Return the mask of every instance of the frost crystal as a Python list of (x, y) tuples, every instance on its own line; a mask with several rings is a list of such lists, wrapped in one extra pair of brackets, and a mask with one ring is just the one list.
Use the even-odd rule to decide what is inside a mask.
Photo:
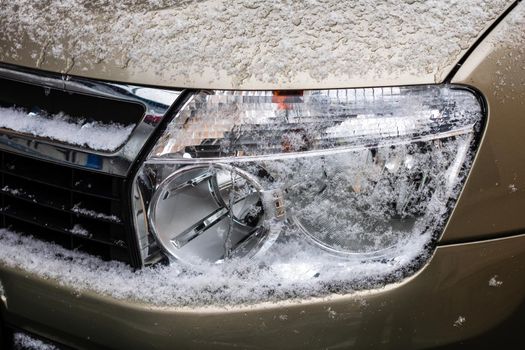
[(23, 133), (67, 143), (72, 145), (85, 146), (95, 150), (108, 151), (114, 151), (126, 141), (134, 128), (134, 125), (126, 126), (114, 123), (108, 124), (97, 122), (89, 122), (85, 120), (74, 120), (66, 115), (60, 114), (49, 116), (45, 116), (30, 112), (30, 114), (20, 109), (0, 107), (0, 128), (4, 128)]

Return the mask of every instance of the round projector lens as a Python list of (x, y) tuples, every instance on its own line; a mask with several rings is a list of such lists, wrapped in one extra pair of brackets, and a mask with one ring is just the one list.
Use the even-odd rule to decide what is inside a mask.
[(197, 264), (202, 261), (220, 262), (226, 259), (253, 255), (265, 247), (270, 233), (264, 227), (265, 212), (261, 195), (262, 190), (255, 178), (240, 169), (227, 165), (213, 165), (199, 165), (183, 167), (172, 174), (163, 181), (153, 196), (149, 209), (150, 225), (159, 243), (168, 254), (177, 259), (192, 264)]

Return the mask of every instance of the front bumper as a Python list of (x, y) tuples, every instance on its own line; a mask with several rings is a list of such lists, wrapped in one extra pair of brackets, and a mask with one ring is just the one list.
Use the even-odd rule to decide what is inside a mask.
[(498, 325), (517, 309), (525, 297), (525, 234), (514, 237), (438, 247), (432, 259), (418, 274), (400, 283), (376, 290), (314, 300), (292, 301), (278, 303), (203, 309), (160, 307), (120, 300), (88, 292), (80, 294), (51, 280), (45, 280), (17, 269), (0, 266), (0, 280), (3, 286), (6, 302), (2, 317), (10, 325), (76, 348), (95, 348), (106, 347), (118, 349), (160, 348), (250, 348), (308, 349), (329, 348), (424, 348), (455, 342), (478, 335)]

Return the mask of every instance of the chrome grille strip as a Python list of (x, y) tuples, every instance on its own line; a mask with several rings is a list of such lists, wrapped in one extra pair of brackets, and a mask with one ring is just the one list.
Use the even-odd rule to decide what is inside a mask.
[(46, 139), (37, 138), (10, 130), (0, 129), (0, 149), (11, 152), (45, 160), (100, 172), (121, 176), (126, 176), (133, 162), (146, 142), (172, 105), (180, 96), (183, 90), (169, 90), (125, 84), (119, 84), (44, 72), (35, 72), (23, 68), (10, 66), (0, 63), (0, 78), (56, 89), (69, 92), (89, 95), (101, 98), (132, 102), (141, 104), (146, 111), (141, 120), (136, 126), (128, 140), (122, 147), (112, 153), (105, 153), (65, 144)]

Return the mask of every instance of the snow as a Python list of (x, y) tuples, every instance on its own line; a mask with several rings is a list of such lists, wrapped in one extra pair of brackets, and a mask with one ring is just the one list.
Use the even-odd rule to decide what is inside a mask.
[(90, 1), (78, 0), (35, 2), (31, 0), (2, 1), (0, 41), (4, 49), (0, 53), (0, 60), (101, 78), (112, 72), (115, 77), (145, 83), (184, 87), (221, 88), (270, 88), (339, 87), (367, 83), (390, 83), (407, 79), (414, 83), (441, 81), (479, 36), (513, 1), (509, 0), (417, 1), (383, 1), (361, 0), (348, 2), (336, 0), (280, 1), (250, 0), (215, 0), (201, 1), (161, 0), (133, 1), (101, 0)]
[[(334, 148), (301, 153), (288, 153), (264, 157), (228, 158), (228, 166), (239, 168), (248, 174), (258, 174), (262, 168), (269, 176), (258, 176), (257, 180), (266, 193), (272, 195), (281, 190), (290, 221), (264, 220), (263, 226), (279, 237), (268, 250), (251, 258), (233, 258), (222, 263), (202, 261), (192, 265), (173, 260), (169, 266), (159, 265), (136, 270), (120, 262), (106, 262), (90, 255), (68, 250), (4, 229), (0, 230), (0, 264), (20, 269), (45, 279), (52, 279), (80, 294), (91, 291), (123, 300), (131, 300), (161, 306), (229, 306), (286, 300), (300, 300), (352, 293), (359, 290), (380, 288), (414, 274), (432, 255), (432, 240), (440, 231), (465, 178), (465, 171), (473, 157), (469, 151), (473, 132), (472, 124), (480, 118), (479, 106), (468, 105), (467, 109), (448, 110), (452, 132), (460, 129), (452, 136), (413, 142), (403, 133), (392, 143), (373, 142), (374, 147)], [(161, 181), (179, 165), (170, 158), (168, 164), (148, 162), (146, 166), (159, 167), (165, 172), (154, 179)], [(80, 225), (71, 231), (79, 235), (107, 236), (108, 232), (88, 232)], [(247, 178), (231, 191), (242, 193), (251, 182)], [(287, 142), (303, 144), (303, 137), (287, 137)], [(253, 113), (254, 121), (262, 126), (264, 116)], [(82, 206), (77, 204), (76, 211), (84, 213)], [(215, 119), (227, 123), (221, 114)], [(311, 114), (312, 118), (323, 115)], [(275, 144), (281, 145), (279, 137)]]
[(454, 327), (459, 327), (457, 328), (461, 327), (465, 324), (466, 320), (467, 319), (463, 316), (459, 316), (455, 322), (453, 323)]
[[(236, 184), (230, 193), (241, 199), (252, 188), (261, 188), (261, 208), (266, 218), (287, 221), (281, 228), (270, 220), (265, 226), (269, 241), (274, 231), (285, 236), (298, 230), (317, 247), (351, 259), (380, 258), (389, 259), (404, 239), (418, 239), (419, 234), (431, 235), (438, 230), (449, 209), (447, 201), (455, 198), (455, 190), (462, 178), (461, 167), (469, 164), (472, 135), (483, 114), (479, 103), (471, 92), (446, 87), (425, 86), (414, 88), (389, 88), (305, 91), (301, 96), (290, 96), (284, 109), (272, 93), (259, 91), (241, 92), (218, 91), (198, 95), (190, 101), (167, 128), (165, 133), (145, 165), (143, 174), (155, 181), (153, 187), (177, 183), (180, 174), (164, 182), (167, 176), (189, 164), (200, 164), (201, 172), (222, 173), (224, 178), (239, 179), (237, 169), (251, 185)], [(188, 198), (179, 193), (157, 206), (151, 217), (163, 223), (155, 227), (158, 236), (171, 238), (197, 222), (205, 216), (187, 218), (176, 205), (177, 198)], [(181, 261), (205, 251), (204, 257), (213, 255), (197, 245), (173, 248), (172, 241), (160, 242)], [(293, 264), (289, 270), (285, 262), (285, 270), (310, 271), (308, 264)], [(227, 253), (217, 243), (212, 260)], [(213, 228), (206, 231), (208, 241), (219, 236)], [(198, 145), (209, 144), (211, 151), (200, 152)], [(228, 164), (227, 176), (216, 164)], [(185, 209), (192, 205), (198, 205), (188, 200), (183, 205)], [(190, 151), (193, 159), (182, 156)], [(284, 215), (275, 215), (279, 208)]]
[(62, 142), (78, 146), (86, 146), (94, 150), (107, 151), (115, 151), (119, 147), (124, 144), (134, 129), (134, 125), (125, 126), (120, 124), (112, 123), (104, 123), (89, 121), (82, 119), (74, 119), (62, 113), (50, 116), (42, 115), (15, 108), (8, 108), (0, 107), (0, 128), (5, 128), (18, 132)]
[[(304, 241), (293, 241), (277, 243), (265, 257), (258, 260), (236, 260), (226, 264), (203, 263), (199, 266), (191, 267), (179, 264), (148, 267), (137, 271), (125, 264), (114, 261), (107, 262), (87, 254), (67, 249), (12, 232), (6, 229), (0, 229), (0, 262), (4, 265), (18, 268), (45, 279), (52, 279), (80, 294), (87, 291), (92, 291), (123, 300), (132, 300), (160, 306), (222, 306), (302, 298), (323, 297), (335, 293), (346, 293), (365, 288), (377, 288), (411, 273), (414, 268), (412, 260), (420, 255), (429, 239), (428, 235), (407, 239), (399, 249), (395, 258), (381, 261), (351, 262), (320, 254)], [(298, 273), (293, 266), (307, 263), (315, 273)]]
[(503, 282), (499, 280), (498, 279), (498, 275), (495, 275), (489, 280), (488, 285), (491, 287), (501, 287), (503, 284)]
[(75, 224), (72, 229), (69, 230), (72, 234), (83, 237), (90, 237), (91, 235), (88, 231), (79, 224)]
[(39, 339), (37, 339), (25, 333), (21, 333), (17, 332), (14, 336), (13, 346), (14, 350), (59, 350), (56, 346), (45, 342)]
[(120, 223), (121, 221), (119, 218), (114, 215), (110, 215), (102, 213), (100, 213), (96, 211), (83, 208), (82, 208), (80, 203), (76, 203), (72, 208), (71, 211), (80, 215), (98, 219), (101, 219), (109, 221), (116, 223)]
[(9, 193), (12, 195), (17, 196), (23, 193), (22, 192), (22, 191), (18, 189), (10, 188), (10, 187), (6, 185), (1, 190), (1, 191)]
[[(23, 36), (39, 44), (32, 51), (32, 58), (40, 68), (54, 59), (67, 61), (67, 72), (89, 71), (99, 64), (115, 64), (131, 72), (153, 71), (156, 81), (190, 85), (205, 82), (215, 86), (226, 75), (229, 87), (246, 87), (255, 82), (287, 87), (302, 81), (328, 83), (335, 77), (349, 84), (364, 77), (386, 77), (395, 80), (405, 75), (439, 78), (469, 47), (483, 30), (511, 2), (502, 0), (428, 1), (397, 1), (382, 3), (366, 0), (352, 2), (311, 0), (306, 3), (236, 0), (230, 3), (221, 0), (191, 1), (154, 0), (141, 2), (97, 1), (87, 3), (79, 0), (40, 2), (17, 0), (2, 3), (0, 42), (10, 41), (11, 45), (0, 53), (0, 59), (18, 57), (28, 43), (20, 41)], [(382, 287), (412, 274), (430, 255), (429, 245), (458, 191), (457, 184), (464, 180), (454, 159), (468, 149), (471, 140), (464, 135), (448, 141), (428, 142), (428, 150), (411, 145), (379, 145), (374, 156), (368, 149), (330, 155), (328, 162), (315, 157), (268, 159), (261, 162), (274, 176), (268, 187), (281, 186), (290, 190), (288, 206), (305, 229), (316, 233), (305, 240), (304, 233), (287, 225), (267, 222), (274, 229), (284, 230), (278, 239), (266, 253), (251, 259), (234, 259), (223, 264), (205, 262), (192, 266), (174, 262), (168, 266), (152, 266), (137, 271), (120, 262), (105, 262), (95, 257), (23, 236), (6, 229), (0, 229), (0, 263), (58, 282), (78, 292), (92, 291), (124, 300), (130, 299), (159, 306), (214, 306), (320, 297)], [(20, 110), (2, 108), (0, 112), (2, 127), (101, 150), (115, 150), (129, 135), (131, 126), (73, 123), (64, 115), (47, 117), (30, 114)], [(408, 228), (391, 227), (387, 220), (417, 217)], [(305, 146), (303, 136), (290, 134), (286, 139), (295, 151)], [(320, 241), (329, 243), (330, 249), (349, 253), (347, 257), (329, 253), (315, 244)], [(70, 232), (80, 235), (91, 235), (78, 224)], [(76, 206), (78, 214), (105, 215)], [(325, 194), (314, 191), (320, 183), (327, 183)], [(250, 170), (254, 163), (233, 164)], [(332, 130), (336, 136), (352, 125)], [(461, 316), (454, 324), (462, 325), (466, 319)], [(377, 252), (381, 253), (370, 258), (361, 255)], [(417, 179), (423, 179), (416, 189)]]
[(337, 312), (331, 309), (333, 308), (329, 307), (325, 310), (328, 312), (328, 317), (331, 319), (336, 319), (337, 315)]
[(494, 58), (496, 65), (495, 73), (493, 78), (492, 93), (500, 103), (504, 103), (513, 102), (522, 104), (525, 99), (525, 80), (522, 74), (509, 74), (512, 67), (518, 73), (521, 67), (521, 73), (525, 70), (525, 3), (519, 2), (516, 7), (511, 12), (501, 23), (498, 27), (487, 39), (487, 44), (500, 50), (501, 54), (496, 55)]
[[(92, 291), (124, 300), (133, 300), (161, 306), (213, 306), (247, 304), (293, 299), (304, 299), (351, 293), (357, 290), (379, 288), (414, 274), (429, 257), (432, 251), (431, 239), (442, 229), (446, 215), (458, 193), (465, 174), (458, 165), (471, 162), (472, 155), (466, 154), (471, 138), (467, 134), (429, 142), (424, 146), (413, 144), (378, 146), (372, 158), (369, 149), (348, 150), (320, 157), (314, 154), (280, 158), (272, 158), (230, 163), (252, 174), (263, 167), (271, 176), (259, 179), (261, 186), (272, 193), (273, 189), (286, 188), (285, 205), (294, 222), (284, 222), (269, 218), (262, 224), (278, 238), (269, 249), (251, 258), (233, 258), (221, 263), (198, 261), (191, 265), (175, 260), (168, 266), (157, 265), (136, 271), (124, 263), (103, 261), (93, 256), (69, 250), (3, 229), (0, 230), (0, 264), (18, 268), (46, 279), (50, 278), (78, 292)], [(78, 224), (70, 232), (83, 236), (100, 233), (87, 231)], [(388, 160), (397, 160), (398, 165), (386, 167)], [(238, 191), (244, 193), (243, 182), (239, 182)], [(410, 162), (403, 160), (408, 154)]]

